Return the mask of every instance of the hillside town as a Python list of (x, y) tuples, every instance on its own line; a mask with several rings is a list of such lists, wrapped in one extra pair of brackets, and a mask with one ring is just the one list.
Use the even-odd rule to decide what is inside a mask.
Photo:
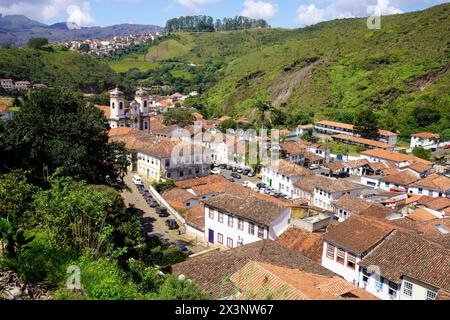
[(161, 36), (162, 33), (158, 32), (154, 33), (134, 34), (125, 36), (115, 36), (110, 39), (96, 39), (76, 40), (72, 40), (60, 43), (58, 43), (68, 49), (68, 50), (90, 55), (107, 57), (122, 49), (126, 49), (133, 45), (137, 46), (142, 45), (150, 44)]
[[(328, 301), (349, 306), (346, 316), (359, 304), (363, 312), (378, 311), (375, 304), (390, 304), (400, 315), (387, 311), (391, 317), (406, 317), (420, 301), (434, 309), (450, 298), (450, 119), (449, 56), (450, 4), (439, 1), (291, 1), (267, 0), (223, 1), (202, 0), (165, 2), (155, 1), (42, 1), (4, 2), (0, 10), (0, 123), (0, 302), (3, 315), (9, 306), (17, 317), (33, 308), (18, 308), (14, 300), (114, 301), (139, 301), (150, 316), (165, 319), (244, 317), (271, 319), (305, 316), (308, 306), (314, 315), (333, 318), (341, 311), (335, 307), (320, 307)], [(98, 311), (129, 314), (131, 309), (112, 302)]]
[[(249, 165), (250, 142), (259, 140), (240, 131), (228, 131), (225, 135), (219, 130), (221, 122), (231, 118), (226, 116), (215, 120), (205, 120), (199, 113), (192, 113), (196, 120), (193, 126), (184, 128), (174, 125), (164, 126), (164, 113), (152, 107), (154, 100), (141, 88), (137, 90), (135, 99), (126, 109), (123, 93), (117, 88), (110, 92), (111, 106), (99, 106), (111, 123), (110, 140), (123, 142), (130, 153), (129, 182), (133, 181), (132, 192), (146, 200), (146, 211), (158, 210), (160, 217), (169, 217), (169, 229), (177, 229), (179, 237), (208, 249), (194, 253), (187, 261), (174, 265), (172, 269), (176, 275), (189, 278), (214, 297), (222, 299), (261, 299), (266, 289), (259, 274), (270, 274), (271, 289), (275, 292), (281, 287), (290, 288), (275, 299), (339, 299), (427, 300), (448, 299), (450, 291), (450, 278), (446, 271), (450, 263), (450, 169), (448, 157), (440, 162), (431, 162), (407, 153), (396, 152), (397, 133), (380, 131), (379, 140), (362, 139), (355, 134), (351, 125), (321, 120), (314, 125), (298, 127), (277, 145), (260, 144), (280, 153), (280, 159), (261, 164), (260, 168)], [(311, 130), (319, 137), (366, 147), (358, 156), (335, 155), (325, 145), (302, 140), (305, 129)], [(437, 135), (422, 132), (411, 135), (411, 148), (419, 146), (437, 151), (449, 149), (450, 141), (440, 141)], [(160, 194), (153, 188), (155, 182), (175, 180), (175, 187)], [(230, 283), (224, 291), (218, 289), (226, 275), (230, 275)], [(147, 236), (158, 237), (165, 231), (154, 231)], [(329, 291), (336, 286), (341, 289)], [(401, 258), (402, 264), (395, 263)]]

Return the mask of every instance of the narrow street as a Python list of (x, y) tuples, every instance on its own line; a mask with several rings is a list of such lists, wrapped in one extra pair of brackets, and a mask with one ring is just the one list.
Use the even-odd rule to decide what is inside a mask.
[(128, 174), (125, 178), (125, 182), (128, 188), (121, 193), (126, 205), (133, 205), (137, 208), (146, 234), (150, 234), (158, 236), (161, 241), (167, 244), (180, 245), (186, 246), (191, 252), (196, 253), (206, 250), (207, 248), (199, 243), (196, 243), (195, 237), (190, 237), (185, 234), (179, 235), (177, 230), (169, 230), (165, 223), (166, 220), (174, 217), (164, 218), (160, 218), (153, 207), (152, 209), (146, 202), (142, 195), (141, 195), (132, 181), (132, 174)]

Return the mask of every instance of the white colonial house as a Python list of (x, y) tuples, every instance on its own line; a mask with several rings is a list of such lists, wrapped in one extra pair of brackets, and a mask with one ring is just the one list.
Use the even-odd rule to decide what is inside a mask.
[(3, 89), (7, 90), (11, 90), (15, 89), (14, 83), (12, 79), (0, 79), (0, 84)]
[(450, 256), (445, 248), (416, 235), (396, 230), (391, 233), (359, 262), (360, 270), (359, 286), (383, 300), (435, 300), (441, 290), (450, 292), (448, 273), (441, 270), (447, 270), (450, 265)]
[(334, 201), (336, 201), (345, 195), (350, 195), (356, 197), (360, 196), (362, 192), (366, 187), (362, 185), (347, 181), (342, 179), (338, 180), (330, 178), (326, 180), (321, 180), (317, 182), (314, 186), (313, 205), (317, 207), (325, 210), (332, 211), (333, 207), (332, 205)]
[(294, 192), (294, 184), (299, 181), (303, 177), (313, 175), (315, 174), (310, 170), (293, 163), (289, 162), (285, 160), (277, 160), (266, 165), (262, 167), (261, 174), (262, 172), (262, 181), (269, 186), (277, 190), (282, 193), (291, 197), (295, 197)]
[(450, 178), (443, 175), (437, 174), (431, 174), (431, 175), (423, 179), (413, 182), (408, 188), (408, 192), (411, 194), (429, 196), (434, 198), (443, 197), (450, 198)]
[[(358, 136), (354, 132), (354, 126), (350, 124), (343, 123), (331, 121), (320, 121), (316, 123), (315, 128), (317, 132), (326, 134), (331, 135), (337, 135), (341, 134), (353, 136)], [(385, 130), (379, 130), (379, 136), (378, 140), (382, 142), (386, 143), (390, 145), (396, 145), (398, 136), (398, 134)]]
[(428, 148), (437, 147), (439, 142), (440, 137), (439, 135), (428, 132), (420, 132), (422, 133), (417, 133), (412, 135), (411, 137), (411, 141), (410, 145), (411, 149), (413, 149), (419, 147)]
[(279, 203), (268, 199), (264, 199), (258, 196), (243, 197), (227, 194), (222, 194), (204, 201), (205, 209), (205, 236), (209, 243), (221, 245), (230, 248), (234, 248), (265, 239), (275, 240), (289, 227), (291, 216), (291, 207)]
[(210, 174), (211, 156), (211, 151), (201, 147), (195, 146), (191, 143), (171, 140), (164, 138), (155, 138), (143, 142), (137, 149), (137, 169), (139, 174), (149, 181), (160, 181), (161, 179), (184, 180), (197, 177), (203, 177)]

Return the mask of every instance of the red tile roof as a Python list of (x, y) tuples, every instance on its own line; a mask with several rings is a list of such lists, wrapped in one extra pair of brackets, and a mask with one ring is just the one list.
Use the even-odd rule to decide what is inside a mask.
[(111, 111), (110, 106), (100, 105), (95, 105), (95, 107), (102, 111), (104, 114), (107, 120), (108, 118), (108, 121), (111, 117)]
[(450, 178), (447, 177), (442, 175), (437, 174), (433, 174), (423, 179), (418, 181), (413, 184), (414, 186), (421, 187), (427, 189), (435, 190), (441, 192), (447, 192), (450, 188)]
[(283, 233), (277, 240), (278, 243), (285, 247), (299, 252), (309, 258), (320, 263), (321, 263), (322, 258), (323, 242), (320, 235), (296, 228), (290, 228)]
[(449, 271), (450, 261), (450, 251), (436, 244), (414, 235), (399, 231), (394, 231), (383, 243), (365, 257), (359, 263), (360, 266), (366, 268), (372, 265), (378, 266), (381, 273), (381, 276), (397, 284), (401, 283), (404, 275), (441, 289), (450, 290), (450, 275)]
[(191, 280), (201, 288), (212, 295), (213, 298), (218, 299), (236, 294), (238, 288), (227, 279), (238, 271), (250, 261), (256, 261), (275, 265), (326, 276), (332, 276), (335, 274), (326, 269), (316, 262), (311, 260), (295, 251), (287, 249), (273, 241), (267, 240), (263, 240), (230, 250), (222, 252), (215, 251), (210, 253), (190, 258), (186, 261), (172, 266), (172, 272), (176, 275), (184, 275)]
[(205, 217), (204, 212), (205, 208), (201, 203), (200, 205), (194, 206), (188, 209), (184, 217), (186, 221), (187, 224), (192, 226), (197, 229), (203, 231), (205, 230)]
[(335, 226), (330, 231), (323, 235), (323, 239), (358, 255), (364, 255), (376, 246), (394, 230), (394, 227), (376, 220), (359, 216), (351, 216), (350, 218)]

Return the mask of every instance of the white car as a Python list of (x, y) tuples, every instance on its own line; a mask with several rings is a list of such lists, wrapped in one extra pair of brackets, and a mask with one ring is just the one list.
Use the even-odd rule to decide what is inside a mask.
[(138, 176), (137, 175), (133, 176), (133, 180), (132, 178), (134, 184), (137, 185), (143, 185), (142, 179)]
[(221, 171), (219, 169), (215, 168), (216, 169), (211, 170), (211, 174), (216, 175), (216, 174), (219, 175), (221, 174)]

